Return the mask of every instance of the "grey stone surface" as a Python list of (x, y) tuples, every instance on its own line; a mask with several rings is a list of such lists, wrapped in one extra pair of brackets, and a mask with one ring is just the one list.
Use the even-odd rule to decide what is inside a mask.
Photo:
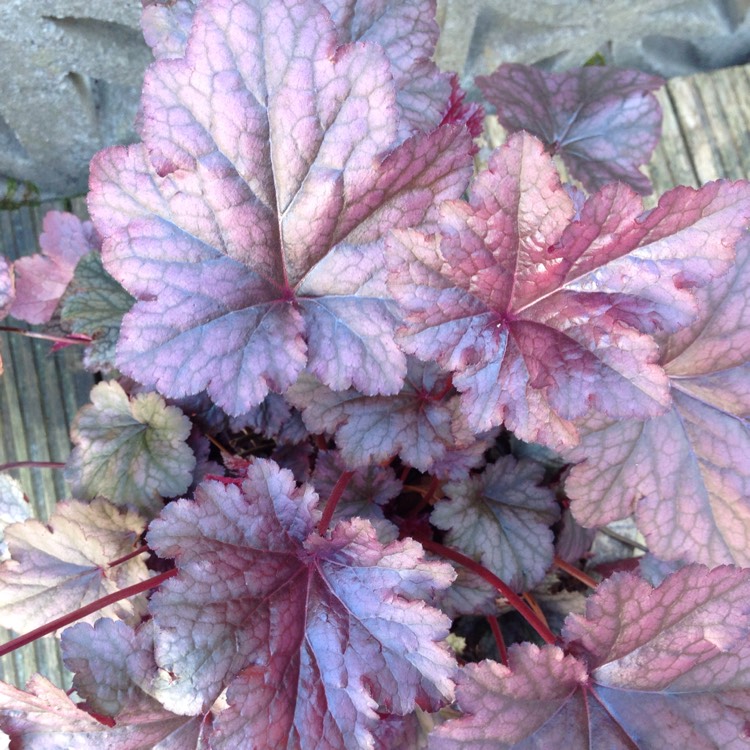
[[(94, 152), (105, 146), (134, 139), (133, 124), (144, 69), (150, 59), (150, 53), (142, 41), (139, 25), (141, 2), (136, 0), (0, 0), (0, 60), (4, 72), (0, 79), (0, 175), (15, 180), (30, 181), (38, 186), (43, 196), (77, 194), (86, 190), (88, 162)], [(14, 187), (0, 184), (0, 199)], [(24, 188), (16, 188), (17, 197), (23, 197)]]
[(635, 68), (669, 77), (684, 75), (748, 62), (750, 58), (750, 0), (531, 0), (527, 3), (508, 0), (438, 0), (440, 21), (443, 31), (437, 53), (438, 61), (444, 68), (461, 71), (463, 84), (471, 90), (474, 76), (490, 74), (501, 62), (521, 62), (551, 69), (563, 69), (581, 65), (599, 51), (608, 64)]
[[(139, 31), (141, 0), (0, 0), (0, 151), (0, 208), (5, 194), (11, 199), (22, 200), (30, 195), (29, 190), (15, 181), (29, 181), (37, 185), (42, 197), (65, 196), (86, 192), (88, 161), (99, 148), (135, 139), (133, 126), (143, 72), (151, 57)], [(436, 57), (443, 68), (461, 71), (464, 85), (471, 90), (474, 75), (491, 73), (503, 60), (533, 63), (556, 69), (579, 65), (598, 51), (612, 64), (634, 67), (671, 77), (750, 61), (750, 0), (438, 0), (439, 19), (444, 30)]]

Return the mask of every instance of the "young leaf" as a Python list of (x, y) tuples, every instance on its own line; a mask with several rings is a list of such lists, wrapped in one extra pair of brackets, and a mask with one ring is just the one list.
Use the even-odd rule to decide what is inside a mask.
[(171, 503), (151, 526), (147, 541), (162, 557), (176, 557), (179, 574), (164, 585), (150, 601), (156, 627), (156, 657), (158, 665), (174, 675), (174, 684), (158, 696), (168, 708), (187, 714), (205, 710), (227, 685), (229, 707), (217, 717), (215, 748), (312, 746), (325, 736), (328, 748), (346, 750), (371, 747), (371, 732), (379, 714), (406, 714), (418, 704), (435, 709), (451, 696), (452, 658), (439, 642), (447, 633), (448, 619), (422, 602), (450, 583), (454, 574), (446, 564), (425, 562), (419, 545), (410, 540), (381, 545), (370, 522), (356, 519), (339, 523), (327, 539), (316, 534), (318, 497), (310, 486), (297, 487), (290, 472), (259, 458), (251, 464), (242, 488), (207, 481), (197, 489), (195, 502), (184, 500)]
[(503, 126), (512, 132), (524, 130), (538, 137), (555, 153), (559, 153), (572, 176), (579, 180), (589, 192), (595, 192), (610, 182), (624, 182), (643, 195), (652, 191), (649, 179), (637, 169), (649, 160), (659, 140), (661, 125), (661, 107), (651, 92), (665, 84), (662, 78), (637, 71), (605, 67), (580, 67), (560, 73), (545, 71), (531, 66), (505, 63), (489, 76), (478, 76), (476, 83), (489, 102), (496, 107), (498, 118)]
[[(33, 519), (7, 526), (4, 537), (12, 558), (0, 565), (0, 625), (21, 632), (45, 625), (63, 613), (72, 611), (92, 601), (149, 578), (149, 574), (142, 555), (110, 568), (109, 563), (133, 551), (145, 527), (145, 520), (133, 512), (123, 512), (104, 500), (95, 500), (91, 504), (68, 500), (58, 504), (47, 526)], [(119, 601), (90, 616), (89, 620), (107, 616), (127, 619), (138, 615), (143, 609), (143, 599)]]
[(196, 459), (186, 442), (191, 430), (190, 421), (178, 408), (166, 405), (161, 397), (154, 393), (138, 394), (131, 401), (116, 380), (97, 384), (91, 391), (91, 404), (82, 408), (78, 414), (71, 431), (71, 439), (76, 446), (68, 459), (65, 474), (74, 494), (86, 498), (102, 496), (119, 505), (129, 505), (155, 515), (163, 505), (160, 496), (171, 497), (183, 493), (191, 484)]
[(104, 240), (104, 267), (139, 301), (124, 318), (118, 349), (118, 368), (167, 396), (178, 397), (203, 391), (231, 415), (243, 414), (271, 392), (284, 393), (304, 368), (337, 391), (353, 387), (370, 394), (398, 392), (406, 363), (392, 336), (396, 323), (383, 280), (382, 239), (391, 228), (418, 225), (434, 213), (436, 203), (461, 195), (471, 171), (471, 139), (465, 126), (444, 126), (399, 142), (396, 91), (388, 62), (381, 49), (366, 42), (337, 47), (337, 33), (326, 10), (316, 2), (209, 0), (197, 9), (184, 59), (158, 60), (147, 73), (143, 99), (143, 144), (106, 150), (93, 160), (89, 209)]
[(88, 370), (108, 372), (114, 369), (115, 349), (123, 317), (133, 306), (135, 299), (129, 294), (103, 269), (100, 252), (90, 252), (78, 262), (72, 279), (62, 300), (61, 309), (61, 321), (73, 333), (84, 334), (92, 338), (92, 342), (85, 348), (84, 363)]
[(653, 553), (664, 559), (715, 565), (732, 562), (746, 567), (750, 563), (750, 320), (750, 239), (737, 244), (737, 262), (732, 271), (695, 293), (700, 313), (693, 324), (663, 341), (661, 363), (670, 378), (673, 407), (664, 415), (648, 421), (592, 421), (584, 426), (581, 445), (565, 454), (575, 464), (565, 483), (575, 517), (586, 526), (602, 525), (633, 514)]
[(449, 500), (442, 500), (437, 503), (430, 517), (431, 524), (447, 531), (445, 543), (475, 559), (517, 591), (526, 591), (539, 584), (551, 566), (554, 552), (551, 525), (559, 519), (559, 509), (553, 491), (539, 486), (544, 476), (543, 466), (529, 461), (517, 461), (511, 456), (504, 456), (480, 474), (459, 482), (447, 484), (442, 488)]
[(516, 134), (490, 158), (489, 168), (474, 179), (469, 204), (450, 200), (441, 207), (440, 235), (413, 230), (393, 232), (389, 250), (389, 286), (404, 312), (406, 324), (399, 333), (402, 349), (454, 372), (453, 383), (462, 395), (462, 407), (472, 429), (479, 431), (504, 422), (520, 439), (557, 448), (578, 442), (574, 421), (592, 408), (618, 418), (661, 414), (669, 404), (668, 381), (658, 362), (658, 347), (646, 333), (677, 330), (696, 314), (692, 288), (726, 271), (732, 259), (732, 249), (750, 215), (750, 186), (744, 183), (712, 183), (700, 189), (678, 188), (664, 195), (656, 209), (643, 213), (641, 200), (627, 186), (608, 186), (588, 200), (573, 224), (574, 207), (541, 143), (528, 134)]
[(586, 615), (568, 617), (564, 633), (569, 656), (556, 646), (537, 647), (530, 644), (510, 647), (508, 668), (491, 662), (466, 666), (458, 676), (457, 703), (467, 715), (437, 728), (430, 738), (429, 750), (492, 750), (515, 747), (605, 747), (620, 750), (683, 747), (698, 750), (747, 747), (747, 719), (750, 708), (750, 683), (747, 676), (750, 663), (748, 597), (750, 590), (750, 574), (745, 570), (723, 567), (710, 571), (700, 566), (689, 566), (670, 576), (656, 590), (633, 574), (616, 574), (602, 584), (587, 602)]
[(0, 474), (0, 561), (7, 560), (9, 556), (8, 549), (4, 539), (4, 530), (10, 524), (23, 522), (30, 517), (30, 507), (18, 482), (8, 474)]
[(99, 247), (99, 240), (90, 221), (83, 222), (73, 214), (50, 210), (43, 219), (43, 231), (39, 239), (41, 253), (18, 259), (14, 264), (16, 294), (11, 310), (13, 316), (33, 324), (41, 324), (49, 321), (73, 276), (75, 267), (82, 256)]
[(353, 389), (336, 393), (309, 376), (302, 376), (286, 396), (300, 410), (307, 427), (313, 433), (334, 434), (342, 457), (349, 467), (363, 466), (389, 459), (398, 454), (405, 462), (421, 471), (427, 471), (453, 447), (465, 447), (475, 442), (473, 433), (462, 423), (458, 400), (449, 376), (433, 364), (427, 364), (409, 357), (404, 385), (398, 394), (390, 396), (367, 396)]

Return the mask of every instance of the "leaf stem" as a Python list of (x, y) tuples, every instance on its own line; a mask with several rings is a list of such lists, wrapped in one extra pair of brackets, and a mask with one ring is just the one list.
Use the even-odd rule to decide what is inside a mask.
[(146, 545), (142, 545), (141, 547), (137, 548), (131, 552), (119, 558), (108, 563), (107, 567), (111, 568), (123, 563), (137, 556), (146, 552), (150, 552), (150, 548)]
[(70, 336), (59, 336), (32, 331), (17, 327), (0, 325), (0, 331), (22, 335), (27, 337), (51, 341), (68, 345), (71, 344), (88, 344), (92, 341), (91, 337), (79, 334), (75, 334)]
[(481, 577), (500, 592), (519, 613), (534, 629), (547, 644), (554, 645), (558, 642), (556, 637), (525, 602), (505, 583), (498, 577), (471, 558), (453, 549), (431, 540), (417, 539), (424, 548), (433, 553), (451, 560), (467, 568)]
[(507, 649), (497, 618), (488, 614), (487, 619), (499, 650), (500, 657), (500, 661), (504, 666), (508, 666), (508, 660)]
[(37, 461), (30, 460), (26, 461), (22, 461), (12, 462), (0, 465), (0, 471), (5, 471), (22, 468), (63, 468), (67, 465), (63, 462), (43, 461)]
[(318, 533), (322, 535), (327, 531), (337, 505), (354, 473), (351, 471), (344, 471), (341, 475), (334, 486), (318, 525)]
[(584, 572), (555, 555), (553, 559), (554, 565), (562, 570), (591, 589), (596, 589), (598, 585), (596, 581)]
[(61, 628), (116, 602), (156, 587), (178, 573), (176, 568), (148, 579), (96, 600), (47, 624), (11, 640), (0, 646), (0, 657), (5, 655)]

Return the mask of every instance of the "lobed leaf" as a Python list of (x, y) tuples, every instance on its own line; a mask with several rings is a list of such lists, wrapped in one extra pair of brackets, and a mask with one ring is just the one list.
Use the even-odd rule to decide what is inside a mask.
[[(21, 632), (44, 626), (65, 612), (71, 612), (102, 597), (145, 580), (151, 576), (141, 556), (112, 567), (108, 564), (132, 552), (145, 528), (145, 520), (133, 512), (123, 512), (104, 500), (98, 499), (89, 504), (76, 501), (66, 501), (58, 504), (47, 526), (34, 519), (9, 525), (4, 532), (11, 559), (0, 564), (0, 625)], [(88, 621), (107, 616), (125, 619), (136, 617), (143, 611), (143, 596), (115, 603), (88, 617)]]
[(526, 65), (505, 63), (489, 76), (478, 76), (475, 82), (489, 102), (496, 107), (498, 118), (503, 126), (512, 132), (524, 130), (538, 137), (555, 153), (559, 153), (572, 176), (581, 182), (588, 191), (595, 192), (608, 183), (623, 182), (642, 195), (653, 191), (648, 179), (638, 168), (648, 162), (659, 140), (662, 119), (660, 105), (651, 92), (665, 84), (662, 78), (638, 71), (596, 66), (587, 66), (560, 72), (553, 72)]
[(33, 324), (46, 323), (51, 319), (59, 302), (72, 278), (77, 264), (81, 257), (99, 247), (99, 240), (91, 222), (83, 222), (73, 214), (50, 210), (43, 219), (43, 231), (39, 239), (41, 253), (21, 258), (14, 262), (15, 286), (15, 297), (10, 312), (15, 317)]
[(192, 451), (186, 442), (191, 430), (190, 421), (178, 408), (166, 405), (161, 397), (154, 393), (137, 394), (131, 401), (116, 380), (97, 384), (91, 391), (91, 404), (80, 409), (71, 431), (71, 439), (76, 446), (67, 461), (65, 475), (75, 494), (87, 498), (102, 496), (119, 505), (130, 505), (153, 515), (162, 507), (161, 496), (169, 497), (181, 494), (190, 486), (196, 462)]
[(286, 396), (300, 410), (306, 426), (313, 433), (327, 433), (335, 436), (342, 458), (350, 468), (381, 462), (398, 454), (403, 461), (421, 471), (426, 471), (447, 455), (450, 449), (468, 447), (475, 442), (474, 436), (462, 422), (457, 398), (449, 376), (433, 365), (411, 358), (407, 362), (406, 380), (399, 393), (391, 396), (367, 396), (353, 389), (335, 392), (308, 376), (302, 376)]
[(577, 465), (571, 469), (565, 485), (575, 517), (586, 526), (602, 525), (633, 514), (653, 553), (662, 559), (713, 565), (729, 563), (750, 566), (750, 364), (750, 242), (746, 237), (737, 247), (737, 263), (731, 271), (695, 293), (700, 313), (693, 324), (662, 341), (661, 363), (669, 377), (673, 404), (665, 415), (649, 420), (591, 420), (584, 425), (581, 445), (566, 453), (566, 458)]
[(451, 697), (452, 658), (439, 642), (447, 633), (448, 619), (420, 601), (452, 581), (450, 566), (423, 561), (420, 546), (410, 540), (380, 545), (370, 523), (356, 519), (339, 523), (326, 539), (315, 533), (317, 496), (310, 486), (297, 487), (290, 472), (259, 458), (252, 463), (241, 488), (207, 481), (197, 489), (195, 502), (183, 500), (170, 504), (150, 527), (148, 544), (164, 557), (175, 557), (180, 572), (154, 595), (150, 607), (158, 630), (155, 637), (157, 665), (174, 675), (174, 683), (159, 696), (169, 709), (188, 714), (205, 710), (227, 685), (229, 707), (217, 717), (214, 747), (225, 748), (254, 745), (314, 747), (324, 736), (329, 748), (369, 748), (378, 714), (406, 714), (418, 704), (435, 708)]
[(575, 209), (541, 143), (528, 134), (517, 134), (491, 157), (487, 170), (476, 176), (468, 203), (449, 201), (442, 205), (439, 234), (413, 230), (394, 232), (389, 247), (389, 287), (404, 313), (405, 323), (398, 335), (403, 350), (454, 372), (453, 383), (462, 395), (462, 410), (475, 432), (503, 423), (521, 439), (557, 448), (574, 445), (579, 438), (573, 421), (593, 409), (615, 418), (656, 416), (671, 403), (667, 378), (658, 363), (658, 350), (649, 333), (674, 331), (690, 322), (696, 312), (693, 288), (728, 270), (734, 246), (750, 216), (750, 189), (746, 183), (711, 183), (698, 190), (678, 188), (665, 194), (656, 208), (644, 213), (640, 198), (624, 186), (608, 186), (587, 201), (574, 221)]
[(129, 717), (129, 721), (118, 722), (113, 726), (103, 723), (76, 705), (64, 691), (54, 686), (43, 676), (36, 674), (29, 681), (26, 692), (0, 682), (0, 726), (10, 737), (14, 749), (25, 750), (146, 750), (208, 750), (208, 744), (197, 721), (173, 716), (169, 719), (151, 714)]
[(61, 322), (74, 333), (88, 335), (93, 341), (85, 348), (84, 363), (88, 370), (108, 372), (114, 370), (115, 350), (123, 317), (132, 307), (136, 300), (103, 269), (100, 252), (91, 252), (81, 258), (61, 302)]
[(514, 645), (509, 650), (508, 668), (490, 661), (464, 667), (458, 677), (457, 702), (465, 716), (437, 728), (430, 737), (429, 750), (487, 749), (566, 746), (573, 748), (605, 747), (617, 750), (676, 747), (707, 750), (719, 747), (734, 750), (748, 746), (747, 723), (750, 710), (750, 685), (748, 681), (750, 614), (747, 604), (750, 587), (749, 571), (726, 567), (709, 570), (700, 566), (689, 566), (670, 576), (656, 589), (632, 574), (616, 574), (601, 584), (588, 601), (585, 616), (569, 615), (564, 632), (567, 653), (555, 646)]
[(528, 591), (541, 582), (551, 565), (554, 552), (551, 525), (559, 519), (559, 508), (552, 490), (539, 486), (544, 477), (544, 467), (531, 461), (518, 461), (511, 456), (505, 456), (486, 468), (484, 472), (460, 482), (447, 483), (442, 489), (449, 500), (437, 501), (430, 517), (431, 523), (441, 529), (446, 530), (445, 543), (478, 561), (516, 591)]
[(143, 99), (143, 144), (106, 150), (93, 160), (89, 207), (103, 240), (104, 267), (139, 301), (125, 317), (118, 346), (118, 368), (170, 397), (180, 397), (206, 389), (212, 400), (232, 415), (246, 413), (270, 392), (284, 393), (305, 368), (334, 390), (353, 387), (370, 394), (398, 392), (406, 363), (392, 336), (396, 322), (383, 279), (382, 240), (392, 227), (415, 226), (432, 217), (436, 203), (461, 195), (471, 171), (471, 139), (464, 125), (449, 125), (404, 140), (398, 136), (397, 90), (388, 61), (378, 46), (362, 42), (338, 47), (338, 33), (327, 11), (316, 2), (209, 0), (197, 9), (184, 59), (160, 59), (147, 71)]

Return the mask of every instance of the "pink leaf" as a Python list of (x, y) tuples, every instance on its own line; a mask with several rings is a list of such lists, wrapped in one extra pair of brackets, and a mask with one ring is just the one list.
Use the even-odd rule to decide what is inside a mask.
[(478, 77), (476, 83), (491, 104), (495, 106), (500, 123), (512, 132), (525, 130), (543, 140), (554, 153), (560, 153), (570, 173), (592, 193), (610, 182), (624, 182), (641, 194), (651, 193), (650, 181), (637, 169), (649, 160), (659, 140), (661, 125), (661, 108), (651, 92), (664, 85), (664, 79), (637, 71), (595, 66), (583, 67), (557, 73), (519, 64), (503, 64), (492, 75)]
[(429, 750), (495, 750), (499, 748), (596, 747), (629, 750), (684, 747), (699, 750), (747, 746), (747, 717), (750, 710), (750, 686), (748, 682), (750, 615), (747, 604), (750, 587), (749, 572), (724, 566), (711, 571), (699, 566), (690, 566), (669, 577), (656, 590), (633, 574), (616, 574), (602, 584), (588, 601), (585, 616), (570, 615), (564, 632), (568, 654), (554, 646), (537, 647), (530, 644), (510, 647), (508, 668), (491, 662), (466, 666), (458, 676), (457, 703), (466, 715), (437, 728), (430, 738)]
[(9, 314), (15, 295), (15, 287), (12, 267), (4, 256), (0, 256), (0, 320)]
[(13, 748), (23, 750), (136, 750), (208, 750), (208, 744), (198, 720), (168, 714), (164, 711), (132, 716), (113, 725), (100, 721), (74, 704), (65, 692), (54, 686), (45, 678), (37, 674), (30, 679), (26, 692), (0, 682), (0, 728), (10, 736)]
[(184, 59), (160, 59), (147, 72), (143, 98), (143, 144), (104, 151), (93, 162), (89, 209), (104, 239), (104, 267), (140, 301), (124, 319), (118, 349), (119, 368), (171, 397), (203, 391), (232, 415), (243, 414), (271, 392), (284, 393), (305, 367), (333, 389), (356, 388), (369, 394), (398, 392), (405, 372), (404, 359), (393, 338), (394, 320), (383, 278), (382, 243), (389, 229), (417, 225), (433, 216), (435, 203), (461, 195), (471, 170), (471, 140), (465, 126), (444, 126), (400, 142), (395, 87), (388, 61), (378, 46), (360, 42), (337, 48), (338, 34), (327, 12), (316, 2), (208, 0), (196, 11)]
[(673, 405), (665, 415), (646, 421), (592, 420), (583, 427), (582, 445), (566, 453), (566, 459), (576, 463), (566, 482), (566, 491), (572, 500), (571, 509), (579, 521), (587, 526), (602, 525), (633, 514), (653, 553), (665, 559), (714, 565), (733, 562), (746, 566), (750, 564), (750, 388), (750, 298), (750, 241), (744, 239), (737, 247), (737, 263), (732, 271), (694, 294), (700, 311), (695, 323), (663, 341), (661, 362), (670, 378)]
[(50, 210), (45, 216), (43, 222), (43, 232), (39, 238), (42, 253), (18, 259), (14, 265), (16, 295), (10, 312), (15, 317), (33, 324), (41, 324), (49, 321), (73, 276), (76, 265), (80, 258), (99, 247), (99, 241), (90, 222), (83, 222), (73, 214)]
[(518, 592), (531, 589), (541, 582), (551, 565), (554, 552), (551, 525), (559, 519), (559, 509), (553, 491), (539, 486), (545, 474), (542, 465), (528, 461), (517, 461), (511, 456), (505, 456), (479, 474), (460, 482), (447, 484), (442, 488), (449, 500), (441, 500), (435, 506), (430, 518), (432, 524), (447, 531), (444, 542), (476, 560)]
[(403, 310), (406, 323), (399, 336), (406, 353), (435, 361), (454, 373), (453, 383), (462, 394), (462, 406), (470, 425), (476, 432), (503, 423), (521, 439), (557, 448), (578, 442), (574, 422), (593, 408), (616, 418), (657, 415), (669, 405), (668, 379), (658, 364), (658, 348), (646, 333), (673, 331), (691, 321), (696, 311), (692, 288), (727, 270), (733, 247), (750, 215), (750, 190), (746, 183), (712, 183), (697, 191), (680, 187), (666, 194), (655, 209), (644, 213), (640, 199), (625, 186), (609, 186), (585, 202), (577, 222), (573, 205), (540, 141), (526, 134), (518, 134), (492, 156), (488, 169), (474, 180), (469, 204), (451, 200), (442, 205), (439, 235), (414, 230), (394, 232), (389, 250), (389, 287)]
[[(123, 513), (105, 500), (94, 500), (91, 504), (74, 501), (66, 501), (58, 504), (47, 526), (34, 519), (8, 526), (5, 531), (5, 540), (12, 558), (0, 565), (0, 624), (21, 632), (45, 625), (62, 613), (69, 612), (106, 595), (147, 579), (150, 574), (141, 555), (109, 569), (109, 563), (133, 551), (145, 526), (145, 520), (134, 513)], [(90, 616), (89, 621), (104, 616), (131, 619), (143, 611), (144, 599), (122, 600)]]
[(420, 601), (451, 582), (453, 573), (446, 564), (424, 562), (419, 544), (408, 540), (381, 546), (370, 523), (358, 519), (339, 523), (326, 539), (315, 533), (317, 496), (310, 486), (297, 487), (290, 473), (260, 458), (251, 464), (242, 488), (207, 482), (197, 489), (195, 502), (183, 500), (170, 504), (150, 528), (148, 542), (161, 556), (176, 557), (179, 573), (152, 598), (152, 610), (158, 631), (155, 638), (157, 664), (175, 675), (173, 686), (159, 695), (167, 707), (185, 714), (203, 711), (227, 685), (229, 706), (217, 719), (215, 748), (234, 748), (242, 746), (284, 747), (301, 742), (304, 746), (325, 736), (328, 748), (346, 750), (369, 747), (377, 713), (405, 714), (418, 705), (436, 708), (452, 695), (452, 659), (439, 641), (445, 637), (449, 620)]
[(333, 391), (308, 376), (300, 378), (287, 397), (301, 411), (307, 428), (314, 433), (334, 434), (343, 459), (350, 468), (381, 462), (398, 454), (403, 461), (421, 471), (427, 471), (454, 447), (466, 447), (475, 443), (475, 437), (462, 422), (457, 395), (451, 385), (450, 376), (440, 371), (438, 367), (409, 358), (404, 386), (398, 394), (390, 396), (367, 396), (355, 390)]

